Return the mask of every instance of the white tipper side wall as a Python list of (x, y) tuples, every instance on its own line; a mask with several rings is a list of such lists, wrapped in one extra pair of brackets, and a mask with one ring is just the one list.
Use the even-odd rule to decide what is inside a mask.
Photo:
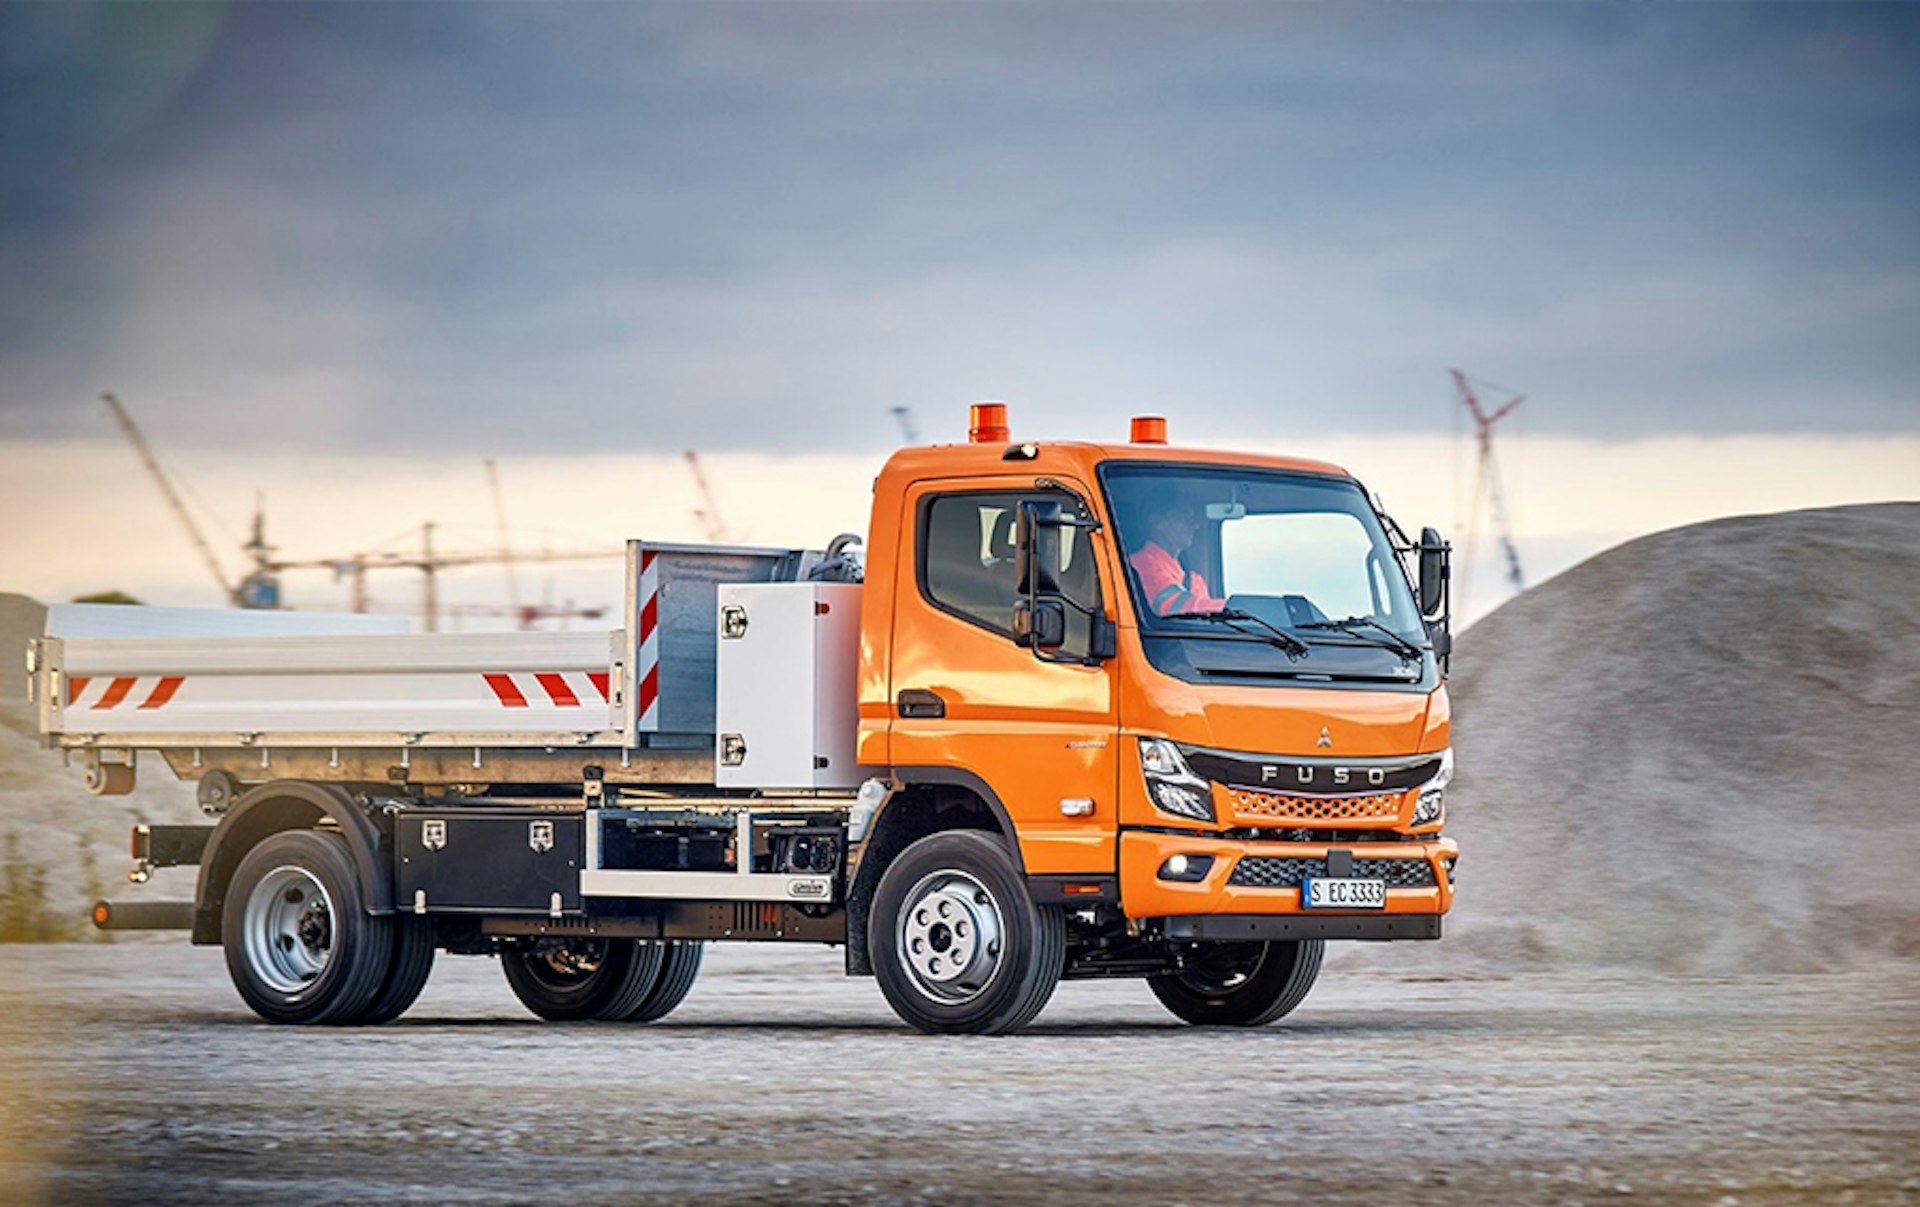
[[(716, 784), (723, 787), (781, 789), (854, 788), (865, 778), (855, 760), (858, 719), (856, 687), (861, 587), (852, 583), (721, 584), (718, 590), (721, 625), (717, 662)], [(745, 620), (737, 636), (729, 636), (729, 608)]]

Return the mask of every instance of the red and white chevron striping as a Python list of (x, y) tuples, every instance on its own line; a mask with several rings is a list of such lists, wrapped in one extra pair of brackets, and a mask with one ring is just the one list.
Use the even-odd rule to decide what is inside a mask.
[(482, 676), (498, 702), (504, 708), (525, 708), (535, 704), (550, 704), (555, 707), (577, 707), (585, 703), (606, 703), (610, 698), (610, 679), (607, 672), (561, 672), (486, 673)]

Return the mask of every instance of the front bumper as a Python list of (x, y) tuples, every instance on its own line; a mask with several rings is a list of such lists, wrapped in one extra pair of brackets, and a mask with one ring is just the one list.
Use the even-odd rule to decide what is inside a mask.
[[(1450, 910), (1454, 894), (1450, 869), (1458, 857), (1458, 843), (1444, 837), (1412, 842), (1289, 842), (1217, 838), (1201, 833), (1125, 830), (1119, 843), (1120, 895), (1125, 915), (1135, 919), (1159, 918), (1187, 926), (1202, 916), (1285, 917), (1332, 920), (1424, 915), (1436, 918)], [(1359, 875), (1381, 874), (1388, 883), (1384, 910), (1304, 910), (1296, 873), (1328, 874), (1321, 870), (1331, 851), (1349, 853)], [(1161, 879), (1158, 870), (1173, 855), (1212, 856), (1213, 862), (1201, 879), (1189, 882)], [(1391, 928), (1348, 927), (1354, 937), (1436, 937), (1409, 923), (1401, 934), (1357, 932)], [(1326, 937), (1344, 937), (1340, 927), (1328, 927)], [(1235, 875), (1243, 860), (1248, 868)]]

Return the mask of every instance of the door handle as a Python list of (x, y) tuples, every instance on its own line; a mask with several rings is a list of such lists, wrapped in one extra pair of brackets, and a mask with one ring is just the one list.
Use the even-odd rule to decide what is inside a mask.
[(945, 700), (935, 692), (923, 689), (903, 689), (898, 693), (896, 701), (897, 715), (902, 718), (943, 718), (945, 714)]

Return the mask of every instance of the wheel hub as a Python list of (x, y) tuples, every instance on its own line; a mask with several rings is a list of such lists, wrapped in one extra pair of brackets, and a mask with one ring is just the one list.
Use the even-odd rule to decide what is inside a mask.
[(280, 993), (296, 994), (319, 977), (333, 957), (333, 902), (323, 885), (305, 868), (290, 865), (275, 868), (257, 883), (245, 902), (243, 926), (248, 963), (263, 982)]
[(570, 981), (586, 978), (597, 972), (606, 955), (606, 946), (604, 942), (589, 941), (582, 943), (570, 943), (544, 952), (544, 959), (553, 980)]
[(1004, 920), (997, 902), (981, 882), (966, 873), (948, 870), (927, 875), (908, 893), (896, 926), (898, 955), (921, 993), (935, 1000), (955, 1004), (971, 999), (984, 989), (999, 966), (1004, 947)]

